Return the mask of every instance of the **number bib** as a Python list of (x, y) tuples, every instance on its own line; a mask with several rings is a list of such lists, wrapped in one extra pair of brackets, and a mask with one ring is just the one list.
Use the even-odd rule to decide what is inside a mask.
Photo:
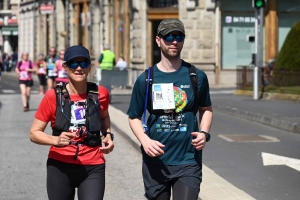
[(28, 79), (29, 77), (29, 75), (27, 71), (21, 71), (20, 74), (20, 78), (23, 79)]
[(57, 73), (53, 70), (48, 70), (48, 76), (57, 76)]
[(61, 78), (68, 78), (68, 75), (65, 71), (61, 70), (58, 72), (58, 77)]

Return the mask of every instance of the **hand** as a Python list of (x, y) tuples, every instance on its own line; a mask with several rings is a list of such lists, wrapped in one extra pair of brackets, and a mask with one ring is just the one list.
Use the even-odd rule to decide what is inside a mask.
[(192, 140), (192, 144), (196, 150), (200, 150), (204, 148), (206, 143), (206, 138), (204, 134), (199, 132), (193, 132), (191, 133), (193, 137), (194, 137), (196, 138)]
[(153, 140), (148, 137), (144, 139), (142, 143), (141, 141), (144, 150), (148, 156), (149, 155), (151, 157), (157, 157), (164, 154), (164, 151), (161, 149), (166, 146), (161, 143), (155, 140)]
[(60, 135), (60, 136), (57, 137), (57, 140), (55, 146), (60, 146), (60, 147), (69, 145), (70, 141), (76, 136), (76, 133), (64, 132), (63, 131)]
[(110, 134), (105, 135), (107, 136), (101, 141), (105, 144), (105, 147), (100, 147), (100, 149), (103, 153), (108, 154), (112, 151), (113, 151), (114, 147), (114, 144), (112, 140), (111, 141), (111, 137)]

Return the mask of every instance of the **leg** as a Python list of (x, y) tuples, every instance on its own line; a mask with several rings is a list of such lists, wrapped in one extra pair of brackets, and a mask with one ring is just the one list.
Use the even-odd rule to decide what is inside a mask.
[(50, 77), (49, 76), (47, 80), (48, 90), (51, 90), (53, 87), (53, 79)]
[(88, 176), (81, 183), (78, 188), (78, 199), (81, 200), (102, 200), (104, 195), (105, 185), (105, 164), (101, 164), (103, 165), (95, 166), (91, 166), (90, 171), (89, 169)]
[(31, 86), (27, 86), (26, 89), (26, 97), (27, 103), (26, 106), (28, 110), (29, 108), (29, 103), (31, 90)]
[(56, 162), (48, 159), (47, 164), (47, 187), (48, 199), (51, 200), (74, 200), (75, 192), (75, 188), (72, 184), (68, 176), (64, 171), (60, 165), (56, 164)]
[(21, 95), (22, 99), (23, 107), (25, 108), (27, 104), (26, 89), (26, 85), (24, 84), (20, 84)]
[[(173, 191), (172, 189), (173, 195), (173, 200), (197, 200), (200, 189), (198, 190), (198, 191), (193, 189), (190, 187), (186, 185), (179, 180), (177, 180), (173, 185)], [(199, 183), (199, 188), (200, 188), (200, 184)]]

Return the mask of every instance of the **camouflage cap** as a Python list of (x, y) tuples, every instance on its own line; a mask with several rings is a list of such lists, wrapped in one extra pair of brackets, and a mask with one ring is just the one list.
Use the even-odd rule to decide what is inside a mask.
[(158, 27), (157, 31), (157, 35), (161, 35), (163, 36), (173, 31), (178, 31), (184, 34), (185, 36), (185, 31), (183, 23), (180, 20), (176, 19), (167, 19), (162, 21), (161, 21)]

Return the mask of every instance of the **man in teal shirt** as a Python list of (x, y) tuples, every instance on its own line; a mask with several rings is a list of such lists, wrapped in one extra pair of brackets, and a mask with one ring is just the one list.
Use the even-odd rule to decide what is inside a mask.
[[(197, 98), (195, 103), (194, 98), (193, 84), (190, 78), (189, 68), (191, 65), (180, 58), (180, 53), (183, 47), (185, 36), (185, 32), (183, 23), (175, 18), (161, 21), (157, 30), (156, 42), (161, 50), (161, 61), (152, 67), (153, 73), (153, 88), (149, 88), (152, 98), (148, 98), (149, 103), (147, 108), (150, 114), (147, 123), (148, 131), (144, 130), (141, 118), (144, 112), (144, 108), (146, 97), (146, 77), (144, 72), (140, 75), (134, 85), (130, 105), (128, 111), (130, 127), (140, 142), (143, 156), (143, 175), (145, 191), (145, 197), (148, 199), (170, 199), (171, 191), (174, 199), (187, 200), (197, 200), (200, 190), (200, 184), (202, 180), (202, 150), (210, 138), (209, 132), (212, 121), (212, 109), (209, 91), (209, 86), (206, 74), (199, 69), (196, 69), (197, 79)], [(194, 105), (199, 113), (200, 124), (194, 111)], [(158, 112), (159, 109), (153, 110), (157, 105), (161, 106), (163, 112)], [(173, 91), (173, 95), (168, 95), (169, 91)]]

